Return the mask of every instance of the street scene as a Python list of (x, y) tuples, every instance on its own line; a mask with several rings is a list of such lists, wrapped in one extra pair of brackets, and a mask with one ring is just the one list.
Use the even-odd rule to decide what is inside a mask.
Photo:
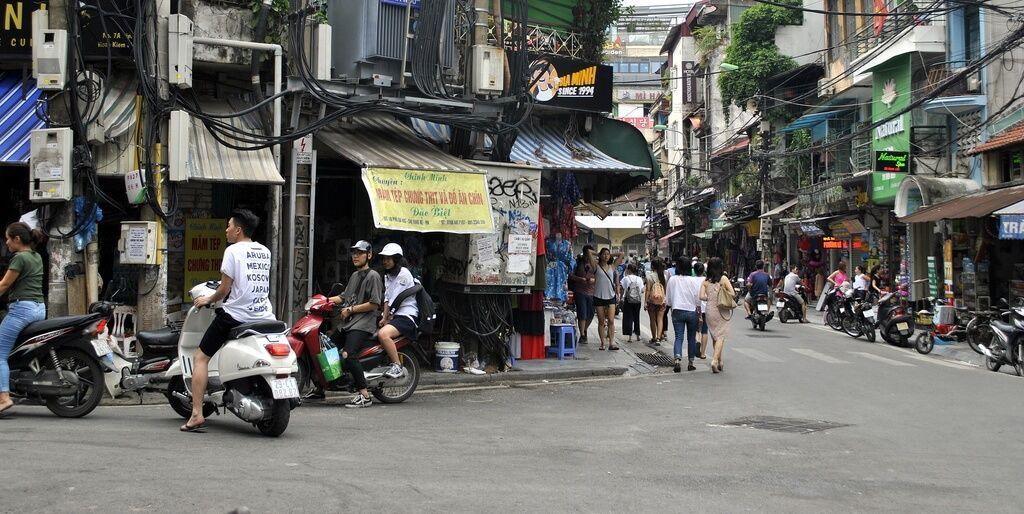
[(992, 478), (1021, 475), (1024, 353), (1024, 6), (1008, 0), (0, 0), (0, 432), (5, 440), (0, 512), (288, 512), (384, 509), (401, 512), (551, 511), (1018, 512), (1023, 493)]

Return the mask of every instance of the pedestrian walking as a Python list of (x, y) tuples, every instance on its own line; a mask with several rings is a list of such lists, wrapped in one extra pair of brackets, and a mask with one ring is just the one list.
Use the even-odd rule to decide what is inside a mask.
[(723, 272), (724, 268), (722, 260), (716, 257), (708, 262), (706, 279), (703, 283), (699, 297), (708, 304), (706, 319), (714, 345), (711, 366), (713, 373), (723, 372), (722, 358), (724, 345), (729, 333), (729, 324), (732, 314), (732, 308), (723, 308), (719, 298), (735, 298), (735, 292), (728, 278)]
[(635, 263), (629, 263), (626, 268), (626, 273), (620, 283), (622, 292), (623, 318), (623, 335), (628, 337), (627, 342), (632, 342), (634, 334), (638, 342), (641, 338), (640, 321), (640, 314), (642, 306), (642, 302), (645, 292), (645, 281), (640, 277), (638, 268)]
[(5, 231), (5, 244), (13, 254), (8, 268), (0, 282), (0, 296), (9, 292), (9, 301), (7, 314), (0, 323), (0, 413), (10, 409), (14, 404), (10, 397), (10, 376), (8, 357), (13, 346), (22, 330), (33, 322), (44, 320), (46, 315), (42, 286), (43, 280), (43, 262), (41, 256), (35, 251), (35, 247), (45, 243), (48, 238), (42, 230), (30, 228), (26, 223), (17, 222), (9, 224)]
[(687, 341), (688, 372), (696, 369), (693, 364), (693, 360), (697, 352), (697, 313), (700, 303), (699, 297), (700, 289), (704, 279), (692, 276), (692, 270), (690, 261), (684, 257), (676, 259), (675, 274), (668, 280), (667, 289), (667, 303), (670, 309), (674, 331), (674, 349), (675, 365), (673, 370), (677, 373), (681, 371), (682, 351), (684, 336)]
[(571, 277), (574, 290), (574, 301), (576, 308), (577, 322), (580, 332), (578, 344), (588, 344), (587, 335), (589, 327), (595, 316), (594, 294), (596, 282), (597, 262), (593, 247), (585, 245)]
[(665, 304), (666, 296), (666, 284), (667, 280), (664, 261), (657, 257), (652, 263), (652, 270), (646, 274), (646, 291), (645, 298), (646, 308), (649, 316), (652, 335), (651, 344), (656, 345), (665, 338), (666, 326), (664, 315), (667, 309)]
[[(699, 350), (696, 356), (702, 360), (706, 359), (706, 349), (708, 341), (708, 337), (707, 310), (707, 302), (702, 299), (698, 313), (698, 327), (697, 331), (699, 340)], [(705, 267), (703, 263), (697, 262), (693, 266), (693, 275), (700, 278), (705, 278)]]
[(594, 292), (594, 303), (597, 313), (600, 344), (599, 350), (605, 350), (606, 344), (609, 350), (616, 351), (620, 349), (615, 343), (615, 326), (616, 304), (620, 294), (620, 286), (614, 260), (609, 248), (602, 248), (598, 254), (598, 267)]

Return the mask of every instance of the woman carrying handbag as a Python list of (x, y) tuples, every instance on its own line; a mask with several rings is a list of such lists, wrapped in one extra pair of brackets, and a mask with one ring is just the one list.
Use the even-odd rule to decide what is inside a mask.
[(714, 341), (714, 351), (711, 363), (713, 373), (723, 372), (722, 357), (723, 349), (729, 334), (729, 322), (736, 306), (735, 297), (735, 292), (729, 279), (724, 273), (724, 266), (722, 260), (716, 257), (711, 259), (707, 265), (707, 276), (701, 288), (700, 299), (708, 302), (708, 307), (705, 318)]

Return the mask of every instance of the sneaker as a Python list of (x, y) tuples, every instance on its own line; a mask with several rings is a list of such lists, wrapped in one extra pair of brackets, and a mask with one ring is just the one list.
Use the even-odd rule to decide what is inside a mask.
[(696, 369), (697, 368), (693, 365), (693, 361), (689, 361), (687, 368), (687, 371), (695, 371)]
[(383, 374), (386, 376), (393, 379), (401, 378), (405, 373), (404, 369), (401, 365), (392, 363), (391, 367)]
[(344, 406), (347, 408), (361, 408), (368, 407), (372, 405), (372, 401), (371, 397), (367, 396), (365, 397), (360, 394), (356, 394), (355, 398), (349, 403)]
[(318, 388), (315, 388), (306, 394), (303, 398), (305, 400), (326, 400), (326, 395), (324, 391)]
[(677, 358), (676, 357), (673, 370), (676, 374), (681, 372), (681, 359)]

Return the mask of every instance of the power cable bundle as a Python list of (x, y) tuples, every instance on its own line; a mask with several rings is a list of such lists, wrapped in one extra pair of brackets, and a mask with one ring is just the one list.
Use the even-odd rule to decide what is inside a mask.
[(507, 342), (513, 330), (512, 320), (513, 315), (510, 295), (478, 295), (448, 294), (440, 305), (446, 318), (452, 325), (451, 335), (453, 339), (461, 341), (474, 340), (479, 341), (481, 354), (497, 356), (500, 362), (507, 362), (511, 359)]

